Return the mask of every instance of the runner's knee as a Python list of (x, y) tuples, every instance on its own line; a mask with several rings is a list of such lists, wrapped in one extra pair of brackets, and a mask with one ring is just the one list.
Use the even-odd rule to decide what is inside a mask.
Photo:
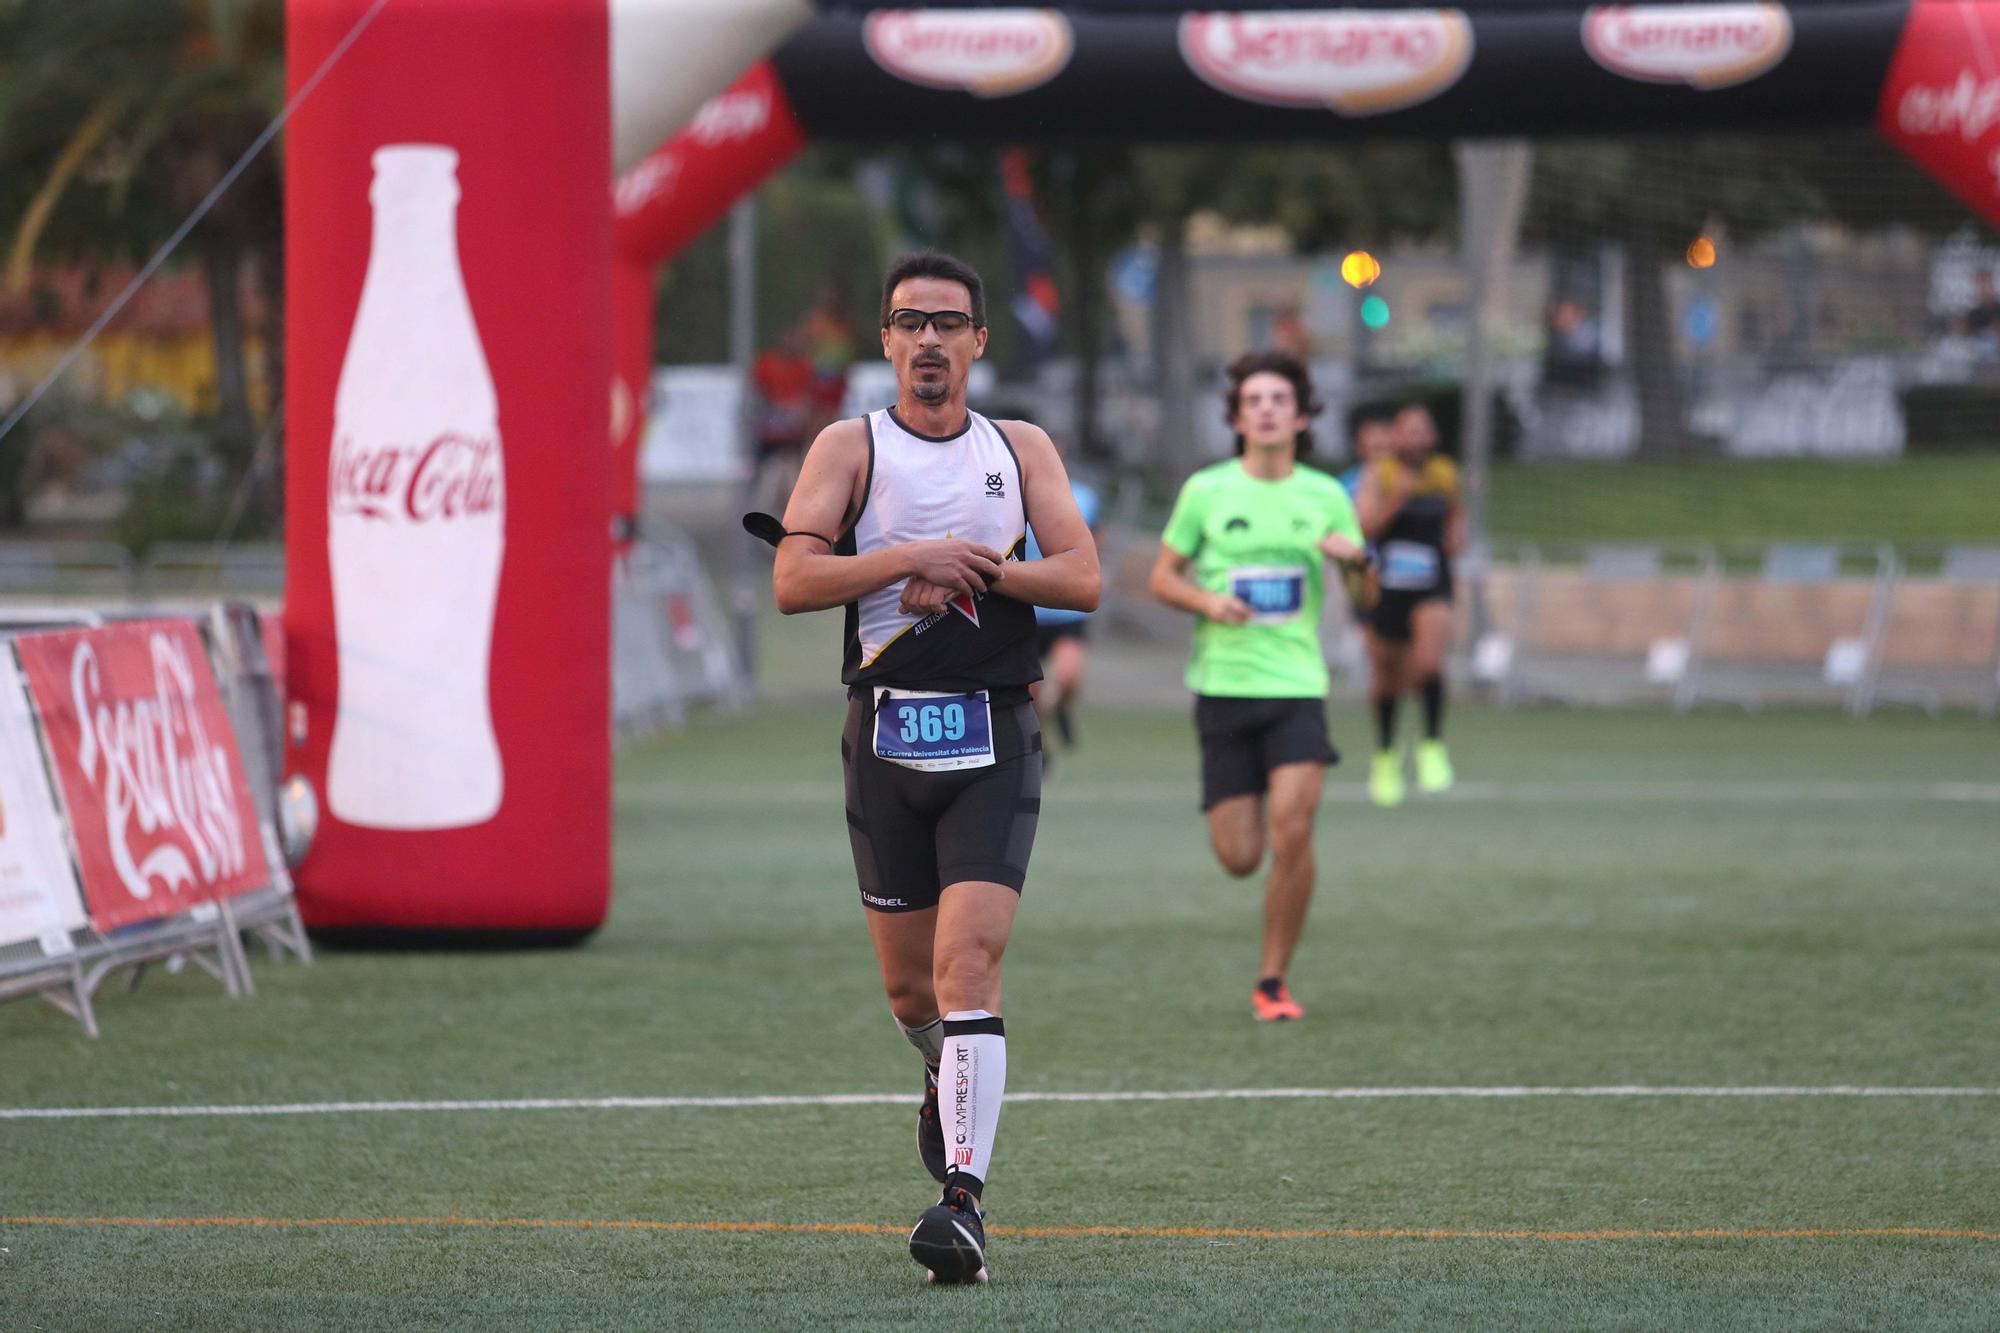
[(935, 990), (931, 976), (913, 975), (884, 979), (886, 997), (894, 1017), (906, 1026), (917, 1027), (935, 1020), (939, 1015)]
[(1000, 951), (980, 940), (940, 943), (935, 956), (933, 978), (935, 996), (949, 997), (953, 1008), (987, 1007), (987, 998), (997, 993), (1000, 974)]
[(1313, 825), (1313, 811), (1311, 807), (1274, 809), (1271, 819), (1271, 833), (1275, 855), (1290, 858), (1310, 850)]
[(1256, 871), (1263, 858), (1262, 840), (1254, 836), (1219, 836), (1213, 840), (1215, 853), (1220, 864), (1227, 873), (1236, 878), (1247, 877)]

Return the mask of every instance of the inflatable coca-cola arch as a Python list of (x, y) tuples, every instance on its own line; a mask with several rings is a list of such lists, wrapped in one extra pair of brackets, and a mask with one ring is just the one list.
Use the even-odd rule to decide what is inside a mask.
[[(1062, 139), (1330, 139), (1382, 134), (1476, 136), (1799, 128), (1869, 122), (1991, 221), (2000, 214), (2000, 0), (1849, 0), (1588, 7), (1556, 0), (1492, 0), (1445, 9), (1386, 2), (1358, 11), (1268, 0), (1255, 12), (1196, 12), (1150, 0), (1082, 0), (1044, 9), (942, 4), (926, 10), (795, 0), (290, 0), (293, 87), (314, 86), (287, 131), (287, 606), (289, 765), (327, 795), (320, 835), (299, 876), (302, 903), (316, 926), (580, 935), (602, 922), (609, 900), (608, 596), (613, 518), (636, 510), (636, 447), (651, 351), (653, 271), (810, 140), (906, 141), (912, 134), (1016, 143)], [(451, 235), (450, 260), (398, 258), (409, 230)], [(399, 182), (415, 161), (432, 163), (427, 205)]]

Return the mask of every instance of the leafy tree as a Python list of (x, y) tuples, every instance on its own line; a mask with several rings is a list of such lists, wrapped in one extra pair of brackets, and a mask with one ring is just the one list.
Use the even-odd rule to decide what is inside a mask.
[[(1806, 137), (1711, 136), (1669, 140), (1574, 140), (1538, 145), (1526, 230), (1543, 241), (1580, 238), (1620, 246), (1624, 273), (1626, 334), (1640, 416), (1640, 454), (1649, 457), (1679, 457), (1695, 450), (1674, 348), (1664, 275), (1698, 234), (1719, 223), (1736, 243), (1745, 243), (1795, 222), (1834, 221), (1865, 231), (1901, 224), (1939, 232), (1964, 224), (1969, 214), (1932, 182), (1869, 134), (1853, 132)], [(1852, 188), (1858, 179), (1872, 182), (1866, 191)]]
[[(0, 236), (6, 239), (4, 280), (18, 291), (30, 285), (36, 262), (54, 259), (103, 268), (146, 258), (241, 155), (283, 104), (285, 81), (281, 0), (0, 0)], [(187, 261), (199, 264), (210, 297), (218, 402), (215, 443), (233, 475), (250, 465), (254, 435), (244, 341), (253, 332), (261, 339), (270, 383), (281, 382), (282, 217), (280, 172), (275, 154), (265, 153), (233, 184), (192, 234)], [(246, 328), (244, 275), (259, 289), (270, 322), (254, 332)], [(275, 506), (274, 487), (262, 507)]]
[[(1079, 354), (1078, 412), (1086, 453), (1098, 449), (1090, 406), (1097, 396), (1094, 366), (1103, 341), (1106, 263), (1111, 255), (1146, 234), (1157, 240), (1161, 253), (1154, 322), (1165, 453), (1176, 468), (1192, 462), (1193, 363), (1184, 232), (1194, 214), (1208, 210), (1236, 223), (1278, 224), (1301, 251), (1448, 233), (1456, 222), (1456, 185), (1448, 150), (1444, 144), (1384, 142), (1358, 145), (1164, 146), (1082, 143), (1060, 144), (1036, 153), (1037, 201), (1059, 251), (1058, 277), (1068, 303), (1062, 330), (1067, 350)], [(911, 163), (938, 197), (931, 229), (973, 249), (997, 243), (1004, 224), (994, 152), (951, 145), (914, 152)]]

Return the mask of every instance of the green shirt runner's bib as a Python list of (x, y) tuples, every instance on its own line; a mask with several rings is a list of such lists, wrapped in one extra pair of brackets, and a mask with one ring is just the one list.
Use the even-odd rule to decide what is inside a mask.
[(1224, 697), (1283, 698), (1324, 697), (1330, 684), (1319, 637), (1326, 560), (1316, 545), (1328, 533), (1339, 533), (1361, 546), (1363, 535), (1347, 492), (1334, 477), (1300, 465), (1282, 480), (1268, 481), (1249, 476), (1235, 458), (1196, 472), (1183, 486), (1162, 538), (1168, 547), (1192, 559), (1191, 578), (1204, 590), (1234, 595), (1253, 608), (1251, 622), (1235, 627), (1199, 617), (1186, 682), (1196, 694)]

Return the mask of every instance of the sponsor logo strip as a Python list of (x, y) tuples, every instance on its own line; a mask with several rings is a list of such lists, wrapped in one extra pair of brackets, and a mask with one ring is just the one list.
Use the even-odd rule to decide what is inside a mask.
[(970, 11), (912, 10), (877, 11), (867, 20), (862, 36), (869, 56), (887, 72), (910, 83), (992, 98), (1021, 93), (1050, 81), (1066, 68), (1074, 49), (1074, 36), (1068, 20), (1057, 9), (993, 9)]
[(1248, 101), (1291, 107), (1324, 106), (1349, 117), (1383, 114), (1430, 100), (1457, 83), (1469, 64), (1474, 46), (1470, 20), (1456, 8), (1421, 11), (1326, 10), (1188, 14), (1179, 23), (1179, 45), (1184, 61), (1197, 76), (1224, 93)]

